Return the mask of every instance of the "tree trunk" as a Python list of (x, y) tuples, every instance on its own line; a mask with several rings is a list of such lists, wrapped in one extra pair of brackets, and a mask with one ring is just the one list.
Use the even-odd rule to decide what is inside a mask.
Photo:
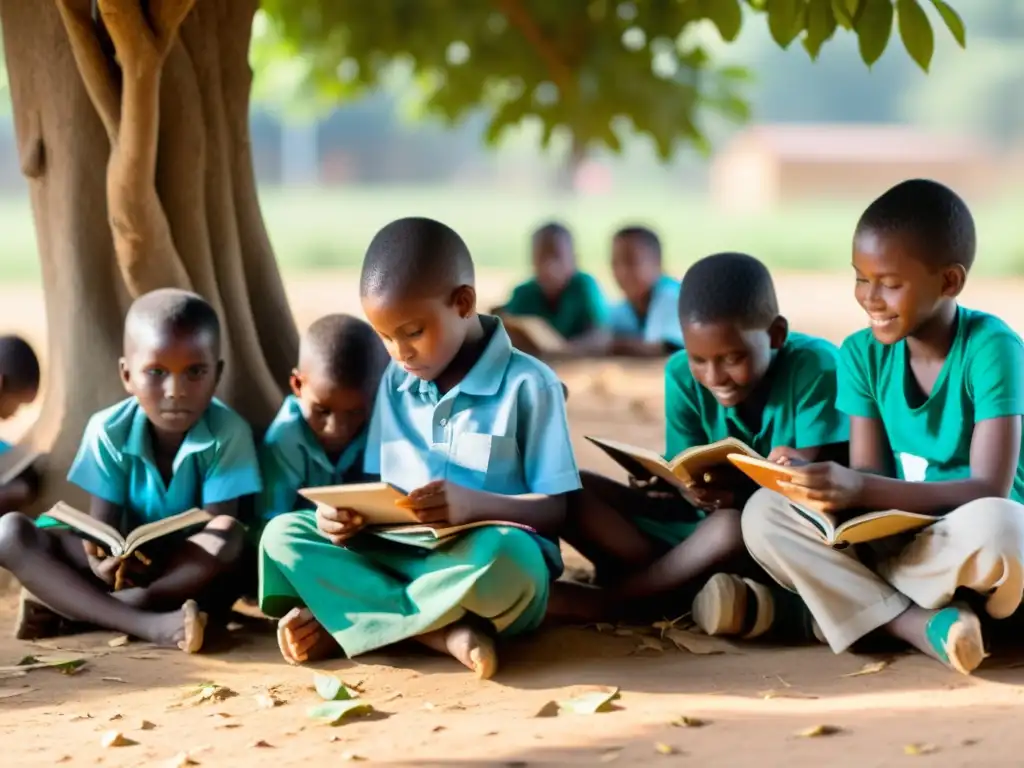
[(193, 10), (191, 0), (150, 0), (146, 16), (139, 0), (100, 0), (99, 7), (117, 53), (116, 62), (101, 47), (88, 0), (0, 0), (0, 13), (22, 170), (28, 179), (41, 260), (48, 328), (43, 409), (28, 438), (34, 446), (48, 450), (40, 510), (60, 497), (77, 504), (85, 501), (64, 479), (89, 415), (124, 396), (117, 373), (124, 315), (132, 299), (157, 287), (189, 287), (207, 298), (220, 313), (225, 333), (225, 376), (218, 394), (259, 428), (267, 424), (280, 403), (288, 373), (297, 356), (297, 333), (259, 209), (248, 131), (250, 73), (246, 54), (257, 0), (204, 0)]

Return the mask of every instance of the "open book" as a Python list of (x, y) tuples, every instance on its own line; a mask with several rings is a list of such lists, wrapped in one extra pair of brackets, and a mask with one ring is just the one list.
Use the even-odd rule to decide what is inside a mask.
[(738, 453), (755, 457), (760, 455), (741, 441), (730, 437), (708, 445), (691, 447), (681, 452), (670, 460), (666, 460), (658, 452), (608, 439), (586, 436), (588, 440), (595, 444), (632, 475), (639, 479), (658, 477), (683, 490), (696, 482), (708, 483), (711, 479), (705, 477), (714, 467), (729, 466), (729, 455)]
[(125, 536), (113, 527), (93, 517), (62, 502), (57, 502), (45, 515), (69, 526), (85, 537), (103, 546), (111, 557), (126, 558), (147, 543), (179, 531), (208, 522), (212, 517), (207, 511), (195, 508), (188, 511), (136, 527)]
[(0, 456), (0, 485), (5, 485), (16, 479), (32, 465), (42, 454), (36, 451), (27, 450), (18, 446), (14, 446)]
[(564, 351), (567, 345), (566, 339), (544, 319), (538, 316), (522, 315), (511, 315), (503, 314), (501, 318), (504, 326), (513, 336), (518, 333), (525, 337), (527, 341), (535, 347), (538, 354), (543, 355), (558, 353)]
[(793, 500), (788, 489), (779, 485), (780, 481), (786, 482), (799, 472), (799, 467), (779, 465), (765, 460), (740, 454), (732, 454), (728, 458), (734, 465), (761, 486), (776, 491), (789, 499), (794, 510), (814, 525), (829, 546), (838, 547), (877, 540), (926, 527), (940, 519), (935, 516), (898, 510), (869, 511), (852, 517), (840, 523), (833, 514), (813, 510)]
[(473, 528), (496, 525), (514, 527), (530, 530), (527, 526), (501, 521), (480, 521), (458, 525), (447, 523), (423, 523), (410, 508), (407, 495), (388, 483), (368, 483), (325, 486), (302, 489), (298, 493), (320, 506), (336, 509), (351, 509), (362, 515), (367, 526), (386, 528), (389, 534), (429, 534), (436, 539), (443, 539)]

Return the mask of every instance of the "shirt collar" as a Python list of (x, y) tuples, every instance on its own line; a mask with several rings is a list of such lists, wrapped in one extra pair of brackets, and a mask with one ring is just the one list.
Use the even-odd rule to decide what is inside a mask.
[[(479, 358), (455, 389), (462, 393), (477, 396), (487, 396), (495, 394), (499, 390), (512, 355), (512, 346), (511, 341), (499, 318), (488, 315), (481, 315), (480, 320), (485, 332), (491, 331), (490, 338)], [(411, 374), (405, 374), (405, 378), (398, 384), (397, 392), (407, 392), (416, 384), (416, 391), (421, 395), (425, 395), (437, 387), (432, 382), (421, 379)]]
[[(149, 420), (141, 406), (136, 399), (132, 422), (122, 452), (155, 464), (149, 427)], [(215, 446), (216, 442), (207, 422), (207, 416), (205, 411), (186, 435), (173, 461), (172, 472), (176, 472), (186, 457), (201, 452)]]

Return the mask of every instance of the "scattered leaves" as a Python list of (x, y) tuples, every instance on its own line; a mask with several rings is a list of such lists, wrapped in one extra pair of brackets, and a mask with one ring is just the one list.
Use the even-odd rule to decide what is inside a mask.
[(123, 716), (119, 713), (115, 713), (108, 718), (108, 721), (117, 721), (123, 719)]
[(128, 645), (130, 639), (128, 635), (120, 635), (108, 641), (107, 645), (112, 648), (122, 647)]
[(850, 678), (880, 673), (891, 664), (888, 660), (883, 660), (866, 664), (859, 670), (841, 675), (840, 678)]
[(612, 710), (612, 702), (621, 697), (617, 687), (594, 690), (568, 700), (557, 702), (558, 711), (566, 711), (576, 714), (592, 714), (600, 712), (607, 712)]
[(442, 725), (437, 725), (430, 730), (434, 733), (442, 732), (442, 731), (446, 730), (446, 727)]
[(313, 677), (314, 687), (318, 695), (325, 701), (345, 700), (358, 698), (359, 694), (355, 688), (347, 685), (341, 680), (333, 675), (317, 673)]
[(939, 751), (938, 747), (932, 744), (927, 744), (913, 743), (905, 746), (904, 749), (904, 754), (911, 756), (927, 755)]
[(0, 689), (0, 699), (7, 699), (15, 697), (37, 690), (29, 687), (22, 687), (24, 688), (12, 689)]
[(354, 753), (346, 752), (341, 755), (341, 761), (358, 762), (365, 761), (367, 758)]
[(548, 701), (538, 710), (534, 717), (542, 718), (558, 716), (559, 711), (559, 704), (555, 701)]
[(790, 689), (770, 689), (758, 692), (759, 697), (766, 700), (779, 698), (800, 699), (811, 700), (819, 698), (817, 695), (803, 693)]
[(214, 728), (217, 729), (232, 729), (241, 727), (242, 724), (237, 722), (223, 722), (215, 725)]
[(696, 655), (709, 655), (741, 652), (733, 645), (723, 640), (694, 632), (673, 627), (665, 630), (665, 637), (670, 641), (680, 650), (684, 650)]
[(654, 744), (655, 751), (659, 754), (668, 756), (669, 755), (673, 755), (678, 753), (678, 749), (671, 745), (659, 742)]
[(796, 735), (803, 738), (813, 738), (834, 735), (841, 732), (841, 728), (831, 725), (822, 724), (813, 726), (798, 732)]
[(273, 748), (273, 745), (272, 745), (266, 741), (261, 739), (254, 742), (250, 746), (254, 748)]
[(665, 648), (664, 644), (658, 638), (647, 636), (642, 636), (640, 639), (640, 644), (637, 650), (639, 651), (648, 650), (659, 652), (664, 652)]
[(92, 715), (88, 713), (84, 713), (82, 714), (76, 715), (70, 718), (70, 722), (77, 722), (86, 720), (93, 719)]
[(194, 760), (187, 752), (182, 752), (174, 757), (166, 764), (167, 768), (185, 768), (189, 766), (199, 765), (198, 761)]
[(121, 747), (134, 745), (138, 743), (128, 738), (118, 731), (107, 731), (101, 739), (101, 746), (105, 748)]
[(395, 692), (382, 699), (382, 703), (385, 703), (396, 700), (403, 697), (404, 694), (400, 692)]
[(141, 720), (138, 726), (139, 730), (147, 731), (156, 728), (156, 726), (153, 722), (146, 720)]
[(373, 707), (366, 702), (356, 699), (328, 701), (310, 708), (307, 713), (310, 718), (331, 725), (337, 725), (350, 714), (365, 714), (373, 711)]
[(81, 657), (66, 657), (24, 656), (15, 666), (0, 667), (0, 676), (4, 673), (13, 673), (9, 676), (22, 676), (16, 673), (24, 673), (38, 669), (54, 669), (65, 674), (73, 674), (80, 670), (86, 663), (86, 659)]
[(672, 726), (691, 728), (702, 727), (708, 724), (707, 721), (697, 718), (686, 716), (682, 716), (672, 722)]
[(123, 678), (117, 677), (107, 676), (109, 677), (102, 677), (102, 681), (106, 682), (121, 683), (127, 683)]
[(210, 682), (205, 682), (187, 689), (186, 688), (184, 700), (172, 705), (172, 708), (186, 704), (191, 706), (195, 706), (209, 702), (220, 702), (238, 695), (234, 690), (218, 684)]

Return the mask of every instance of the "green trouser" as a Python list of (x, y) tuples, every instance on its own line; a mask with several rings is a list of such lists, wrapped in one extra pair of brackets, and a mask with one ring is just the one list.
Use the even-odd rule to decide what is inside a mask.
[(344, 547), (332, 544), (317, 531), (314, 511), (300, 511), (280, 515), (267, 523), (260, 541), (260, 607), (267, 615), (280, 616), (296, 605), (305, 605), (350, 658), (449, 625), (469, 613), (489, 620), (501, 635), (512, 635), (536, 629), (545, 616), (551, 577), (540, 541), (521, 529), (494, 526), (475, 529), (440, 543), (428, 535), (413, 537), (360, 533)]

